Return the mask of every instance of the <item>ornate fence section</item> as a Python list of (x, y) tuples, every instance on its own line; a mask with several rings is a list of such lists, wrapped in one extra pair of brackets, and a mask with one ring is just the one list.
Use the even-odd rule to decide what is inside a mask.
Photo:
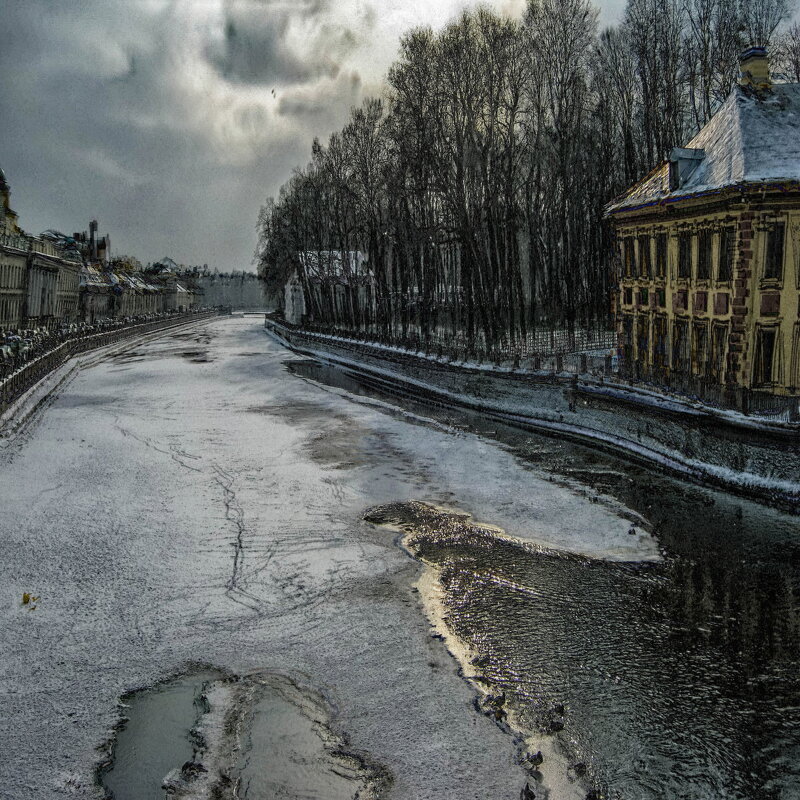
[(543, 362), (559, 357), (563, 360), (583, 353), (602, 358), (616, 347), (617, 336), (614, 331), (585, 329), (543, 329), (527, 334), (524, 339), (502, 336), (495, 343), (487, 343), (485, 336), (479, 332), (471, 338), (464, 333), (440, 330), (430, 331), (424, 335), (410, 328), (405, 335), (394, 335), (390, 338), (382, 337), (378, 332), (358, 332), (346, 329), (309, 323), (303, 325), (303, 330), (361, 341), (393, 346), (416, 352), (445, 357), (452, 361), (499, 364), (538, 360)]
[(118, 342), (133, 336), (166, 329), (217, 316), (222, 313), (229, 313), (228, 310), (215, 309), (211, 310), (172, 315), (164, 319), (130, 325), (99, 333), (93, 333), (86, 335), (77, 335), (62, 342), (52, 349), (27, 362), (4, 377), (0, 383), (0, 415), (5, 410), (30, 388), (48, 374), (59, 367), (72, 357), (84, 352)]

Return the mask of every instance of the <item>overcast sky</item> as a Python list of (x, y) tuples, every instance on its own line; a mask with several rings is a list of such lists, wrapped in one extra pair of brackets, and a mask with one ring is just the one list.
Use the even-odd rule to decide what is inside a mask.
[[(396, 53), (400, 34), (419, 24), (443, 25), (473, 0), (2, 0), (2, 43), (0, 53), (0, 162), (12, 189), (12, 203), (26, 232), (37, 233), (52, 227), (68, 233), (86, 229), (91, 218), (98, 218), (101, 233), (109, 232), (114, 254), (129, 253), (146, 262), (168, 255), (182, 264), (204, 264), (221, 270), (252, 269), (257, 211), (267, 196), (275, 194), (294, 166), (307, 162), (313, 137), (325, 138), (344, 124), (350, 107), (375, 90)], [(601, 25), (615, 22), (625, 0), (602, 0)], [(525, 0), (491, 0), (490, 5), (509, 13), (520, 13)]]

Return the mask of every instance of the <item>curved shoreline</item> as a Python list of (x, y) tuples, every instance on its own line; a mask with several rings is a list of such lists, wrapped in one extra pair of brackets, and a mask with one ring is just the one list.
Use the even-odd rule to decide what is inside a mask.
[[(701, 486), (723, 490), (795, 514), (800, 514), (800, 449), (789, 442), (775, 443), (776, 431), (767, 425), (759, 441), (760, 427), (749, 420), (735, 442), (730, 439), (731, 431), (716, 427), (690, 407), (682, 421), (656, 419), (651, 408), (633, 411), (627, 401), (601, 396), (577, 410), (573, 387), (523, 383), (516, 375), (519, 396), (509, 397), (506, 376), (489, 374), (476, 379), (474, 372), (451, 365), (437, 371), (435, 363), (417, 364), (412, 360), (370, 363), (365, 359), (380, 360), (373, 354), (338, 352), (335, 342), (327, 343), (302, 331), (293, 331), (268, 319), (266, 332), (289, 350), (335, 365), (378, 391), (440, 407), (473, 411), (491, 420), (583, 445)], [(756, 473), (755, 467), (762, 471), (782, 469), (782, 475)], [(423, 372), (426, 380), (407, 374)], [(752, 470), (739, 468), (743, 459)], [(664, 442), (672, 437), (676, 440), (670, 447)], [(730, 421), (719, 420), (720, 426), (734, 424)], [(674, 410), (667, 410), (667, 416), (674, 417)], [(487, 385), (475, 386), (480, 381)]]
[(469, 514), (460, 510), (440, 508), (416, 500), (368, 509), (364, 517), (369, 523), (398, 532), (398, 545), (422, 566), (422, 573), (414, 586), (421, 608), (433, 631), (431, 635), (441, 639), (447, 651), (458, 665), (458, 673), (475, 693), (474, 706), (476, 711), (490, 718), (513, 739), (517, 761), (529, 775), (529, 787), (562, 800), (585, 800), (593, 788), (578, 778), (568, 775), (573, 763), (555, 734), (533, 734), (525, 730), (512, 708), (506, 705), (500, 692), (478, 666), (478, 653), (456, 635), (447, 622), (448, 611), (444, 598), (445, 591), (440, 580), (441, 569), (418, 554), (412, 544), (413, 537), (425, 532), (413, 519), (415, 510), (424, 515), (429, 513), (454, 525), (463, 525), (492, 537), (499, 536), (504, 542), (525, 548), (529, 543), (508, 535), (496, 526), (478, 522)]

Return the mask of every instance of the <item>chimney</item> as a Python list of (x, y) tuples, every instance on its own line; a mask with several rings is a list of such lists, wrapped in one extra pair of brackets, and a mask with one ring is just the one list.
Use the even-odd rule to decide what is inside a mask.
[(766, 48), (762, 46), (751, 46), (740, 55), (740, 66), (739, 85), (745, 88), (751, 88), (757, 91), (770, 91), (773, 85), (770, 78), (769, 59)]
[(89, 246), (90, 244), (90, 259), (94, 262), (97, 258), (97, 245), (96, 236), (98, 228), (98, 224), (97, 220), (92, 220), (89, 225), (90, 237)]

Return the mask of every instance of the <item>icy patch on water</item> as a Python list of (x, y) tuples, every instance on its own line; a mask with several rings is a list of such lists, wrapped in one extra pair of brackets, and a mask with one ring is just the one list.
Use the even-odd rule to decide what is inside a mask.
[(392, 780), (387, 771), (371, 764), (369, 758), (350, 749), (344, 737), (331, 729), (331, 711), (323, 697), (309, 686), (282, 674), (258, 673), (239, 678), (201, 671), (125, 696), (120, 704), (124, 714), (111, 750), (111, 759), (99, 769), (99, 778), (114, 800), (163, 800), (164, 795), (182, 800), (258, 800), (275, 797), (297, 800), (319, 796), (331, 800), (370, 800), (377, 797)]
[[(425, 478), (425, 499), (440, 507), (454, 505), (476, 516), (490, 515), (504, 531), (497, 536), (511, 536), (515, 540), (544, 548), (612, 561), (659, 561), (662, 554), (646, 520), (605, 493), (591, 487), (592, 477), (582, 483), (565, 475), (557, 479), (548, 471), (524, 461), (497, 441), (462, 430), (463, 421), (444, 426), (436, 417), (436, 409), (411, 411), (403, 405), (397, 405), (373, 387), (359, 383), (357, 377), (335, 367), (311, 361), (291, 361), (287, 365), (293, 373), (328, 387), (328, 392), (363, 406), (359, 421), (364, 430), (383, 429), (382, 456), (393, 447), (399, 458), (412, 453), (415, 473)], [(374, 472), (369, 472), (370, 490), (374, 497), (377, 487)]]

